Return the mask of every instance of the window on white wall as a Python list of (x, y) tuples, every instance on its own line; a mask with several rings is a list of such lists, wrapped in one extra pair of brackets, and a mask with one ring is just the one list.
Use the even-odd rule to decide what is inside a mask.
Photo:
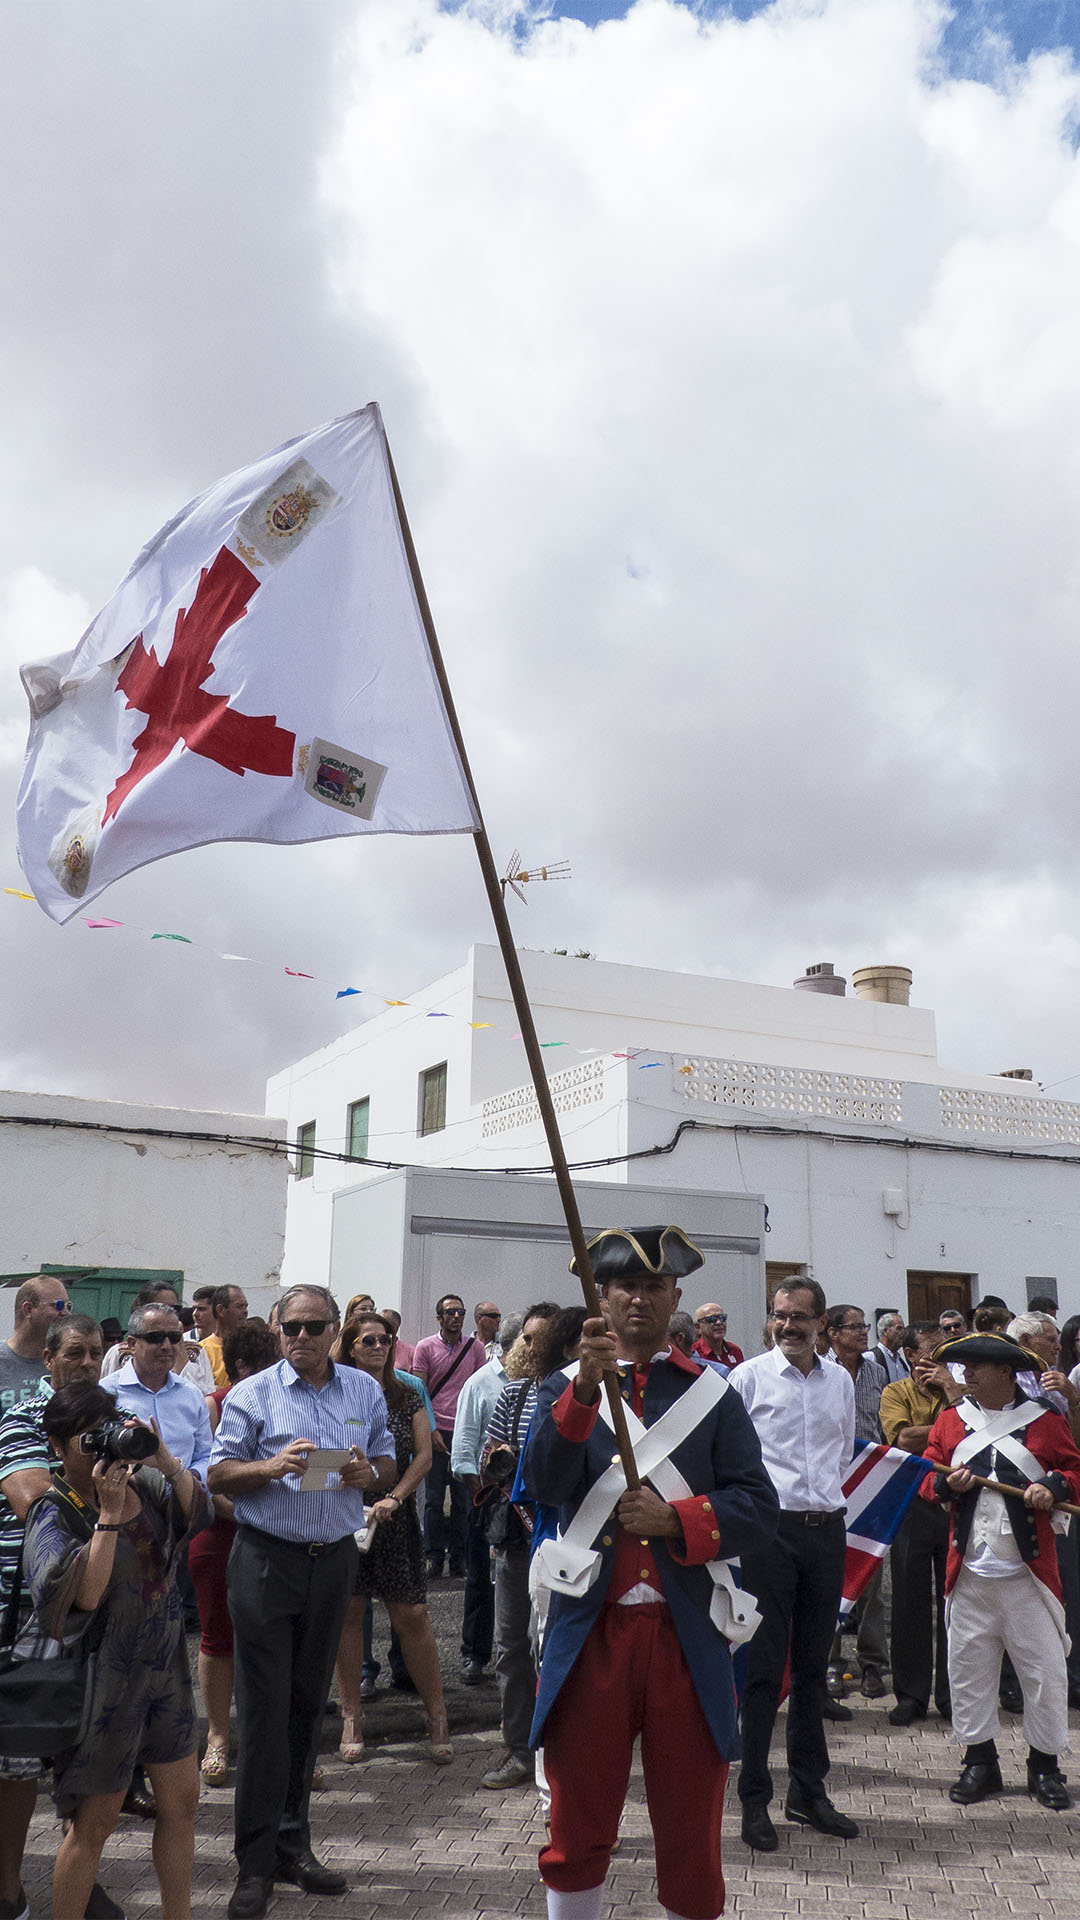
[(446, 1101), (447, 1063), (443, 1062), (421, 1072), (419, 1079), (418, 1118), (418, 1132), (421, 1137), (443, 1130), (446, 1124)]
[(299, 1127), (296, 1142), (296, 1175), (300, 1180), (312, 1177), (314, 1171), (316, 1136), (316, 1124), (314, 1120)]
[(347, 1152), (350, 1159), (365, 1160), (368, 1152), (369, 1136), (370, 1098), (366, 1097), (350, 1104), (347, 1110)]

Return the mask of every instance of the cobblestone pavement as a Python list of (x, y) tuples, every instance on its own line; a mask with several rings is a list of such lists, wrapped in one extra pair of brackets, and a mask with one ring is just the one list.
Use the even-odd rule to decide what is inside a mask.
[[(839, 1805), (862, 1821), (862, 1836), (847, 1845), (785, 1825), (774, 1801), (781, 1846), (773, 1856), (751, 1856), (738, 1838), (738, 1802), (729, 1790), (727, 1861), (728, 1913), (769, 1920), (818, 1915), (823, 1920), (965, 1920), (986, 1914), (1080, 1918), (1079, 1812), (1053, 1815), (1037, 1807), (1023, 1791), (1024, 1746), (1018, 1722), (1007, 1720), (1001, 1743), (1005, 1796), (966, 1811), (952, 1806), (944, 1791), (959, 1769), (957, 1751), (936, 1717), (905, 1731), (888, 1727), (885, 1702), (854, 1700), (851, 1726), (830, 1728), (831, 1791)], [(381, 1694), (368, 1720), (374, 1753), (362, 1766), (346, 1767), (335, 1756), (339, 1721), (326, 1720), (325, 1787), (311, 1799), (315, 1851), (350, 1875), (345, 1898), (317, 1900), (289, 1888), (278, 1891), (269, 1911), (275, 1920), (413, 1920), (413, 1916), (543, 1915), (544, 1904), (535, 1864), (543, 1828), (532, 1788), (499, 1795), (483, 1790), (479, 1777), (502, 1750), (493, 1724), (498, 1705), (491, 1681), (477, 1689), (447, 1688), (456, 1754), (453, 1766), (436, 1770), (418, 1737), (422, 1718), (416, 1701)], [(223, 1916), (233, 1881), (229, 1788), (203, 1791), (198, 1818), (193, 1915)], [(652, 1853), (639, 1776), (635, 1775), (608, 1889), (611, 1915), (656, 1916)], [(130, 1917), (159, 1911), (146, 1824), (124, 1817), (106, 1852), (101, 1879)], [(24, 1878), (35, 1920), (45, 1920), (57, 1826), (44, 1794), (32, 1827)], [(1080, 1744), (1080, 1716), (1073, 1716), (1075, 1740)], [(412, 1741), (399, 1736), (411, 1722)]]

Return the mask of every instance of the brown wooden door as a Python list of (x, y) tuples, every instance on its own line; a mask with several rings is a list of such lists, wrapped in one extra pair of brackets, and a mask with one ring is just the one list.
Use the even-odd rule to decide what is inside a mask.
[(907, 1270), (908, 1322), (920, 1320), (936, 1321), (944, 1309), (956, 1309), (969, 1319), (971, 1308), (971, 1275), (965, 1274)]

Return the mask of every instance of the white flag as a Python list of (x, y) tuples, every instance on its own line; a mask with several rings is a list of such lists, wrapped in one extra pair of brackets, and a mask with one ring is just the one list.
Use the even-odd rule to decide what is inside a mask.
[(480, 825), (453, 737), (420, 614), (391, 481), (387, 446), (378, 407), (374, 404), (284, 446), (208, 489), (159, 531), (71, 654), (21, 669), (33, 716), (18, 804), (19, 862), (41, 906), (61, 923), (123, 874), (176, 851), (224, 839), (300, 843), (344, 834), (472, 832)]

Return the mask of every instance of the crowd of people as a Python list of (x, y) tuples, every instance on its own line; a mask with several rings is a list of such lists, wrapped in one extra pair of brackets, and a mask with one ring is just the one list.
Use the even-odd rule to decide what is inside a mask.
[[(0, 1920), (29, 1920), (19, 1869), (40, 1782), (49, 1774), (61, 1829), (54, 1868), (54, 1920), (123, 1920), (99, 1875), (102, 1852), (123, 1811), (154, 1819), (153, 1859), (165, 1920), (188, 1920), (198, 1788), (228, 1785), (235, 1705), (233, 1920), (259, 1920), (280, 1882), (335, 1896), (348, 1882), (313, 1853), (309, 1812), (325, 1706), (336, 1669), (345, 1764), (365, 1759), (365, 1705), (375, 1694), (372, 1604), (381, 1600), (391, 1631), (390, 1680), (419, 1694), (432, 1764), (454, 1761), (428, 1588), (445, 1578), (461, 1580), (460, 1682), (478, 1685), (495, 1656), (504, 1751), (482, 1778), (493, 1793), (536, 1785), (547, 1821), (540, 1863), (552, 1920), (596, 1920), (639, 1736), (662, 1907), (678, 1920), (714, 1920), (724, 1909), (721, 1825), (729, 1768), (736, 1762), (742, 1841), (759, 1852), (777, 1849), (771, 1743), (785, 1695), (786, 1820), (848, 1841), (860, 1828), (828, 1795), (828, 1723), (848, 1719), (853, 1685), (903, 1727), (937, 1711), (963, 1750), (950, 1798), (966, 1807), (1004, 1791), (996, 1740), (1001, 1709), (1023, 1715), (1029, 1793), (1053, 1812), (1071, 1804), (1060, 1761), (1080, 1691), (1080, 1548), (1062, 1507), (1080, 1501), (1080, 1315), (1059, 1330), (1052, 1300), (1015, 1315), (996, 1297), (926, 1322), (829, 1302), (817, 1282), (795, 1273), (775, 1289), (758, 1355), (730, 1343), (722, 1304), (681, 1309), (681, 1284), (704, 1258), (678, 1227), (608, 1231), (589, 1245), (604, 1315), (542, 1299), (511, 1315), (446, 1294), (435, 1304), (436, 1332), (406, 1344), (398, 1312), (357, 1293), (344, 1312), (321, 1286), (286, 1290), (264, 1323), (236, 1285), (199, 1289), (189, 1311), (170, 1286), (144, 1288), (116, 1341), (44, 1275), (18, 1289), (13, 1335), (0, 1348), (0, 1604), (20, 1579), (28, 1602), (18, 1647), (90, 1663), (85, 1726), (77, 1746), (51, 1756), (0, 1756)], [(859, 1440), (918, 1456), (931, 1466), (849, 1621), (855, 1649), (838, 1626), (846, 1552), (844, 1480)], [(199, 1630), (198, 1677), (208, 1734), (201, 1757), (184, 1631)]]

